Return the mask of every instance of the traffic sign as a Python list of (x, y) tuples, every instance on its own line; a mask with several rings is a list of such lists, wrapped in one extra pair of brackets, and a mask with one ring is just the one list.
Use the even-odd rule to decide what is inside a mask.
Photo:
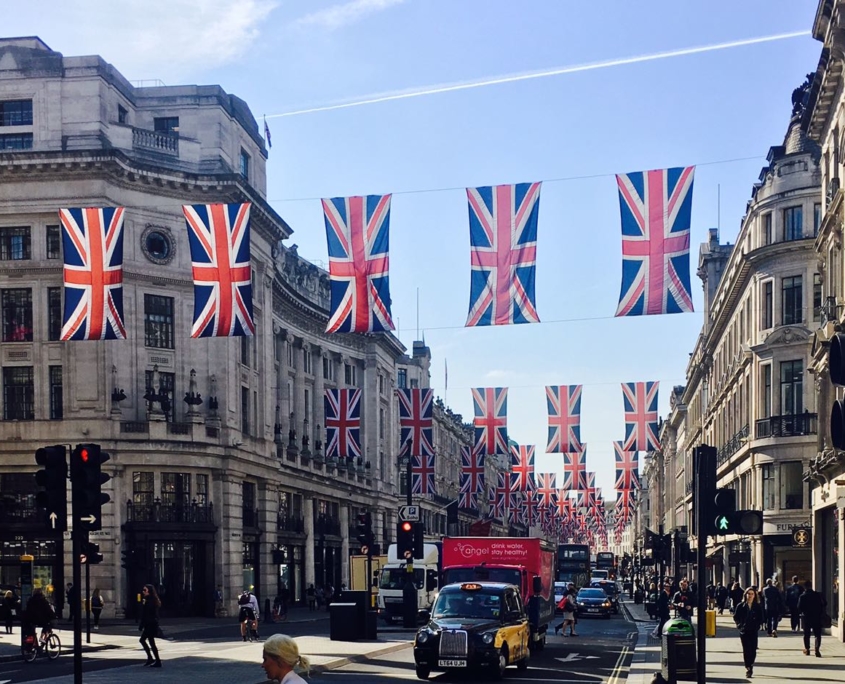
[(404, 505), (399, 508), (399, 516), (400, 520), (405, 521), (416, 522), (420, 520), (420, 510), (418, 505)]

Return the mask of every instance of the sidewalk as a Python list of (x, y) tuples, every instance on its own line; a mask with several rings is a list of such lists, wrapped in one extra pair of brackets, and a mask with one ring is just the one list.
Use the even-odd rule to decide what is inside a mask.
[[(845, 644), (823, 634), (821, 650), (822, 659), (803, 655), (803, 634), (791, 632), (788, 618), (781, 621), (777, 639), (760, 632), (758, 653), (752, 680), (746, 679), (739, 637), (731, 615), (726, 611), (723, 615), (717, 615), (716, 637), (707, 638), (707, 684), (736, 684), (736, 682), (762, 680), (773, 682), (799, 681), (803, 684), (822, 684), (830, 682), (842, 682), (845, 669)], [(660, 671), (661, 641), (649, 637), (657, 622), (649, 619), (644, 607), (625, 600), (622, 605), (629, 617), (638, 627), (638, 639), (627, 680), (628, 684), (651, 684), (654, 673)], [(697, 627), (697, 615), (693, 622)]]

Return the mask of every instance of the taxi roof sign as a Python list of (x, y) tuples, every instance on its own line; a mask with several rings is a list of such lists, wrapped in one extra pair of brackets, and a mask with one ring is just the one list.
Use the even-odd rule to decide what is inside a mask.
[(481, 584), (477, 583), (462, 583), (460, 587), (462, 591), (477, 591), (483, 588)]

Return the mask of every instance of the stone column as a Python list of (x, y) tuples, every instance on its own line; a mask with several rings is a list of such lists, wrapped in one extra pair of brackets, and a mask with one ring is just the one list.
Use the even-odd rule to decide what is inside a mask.
[(259, 523), (262, 533), (259, 542), (259, 566), (258, 570), (262, 589), (261, 604), (260, 608), (263, 614), (264, 608), (264, 599), (269, 598), (272, 604), (278, 588), (277, 566), (272, 562), (272, 550), (276, 546), (277, 536), (278, 501), (279, 496), (277, 484), (263, 479), (258, 486), (258, 495)]
[(349, 555), (350, 547), (349, 530), (350, 526), (349, 519), (349, 506), (342, 503), (339, 507), (339, 513), (340, 531), (342, 539), (341, 556), (341, 576), (343, 582), (350, 586), (349, 577)]
[(313, 405), (312, 428), (312, 445), (315, 445), (318, 438), (325, 446), (325, 438), (324, 386), (323, 367), (323, 359), (327, 358), (328, 354), (324, 348), (318, 346), (313, 348), (315, 352), (313, 362), (316, 366), (314, 369)]
[(307, 497), (303, 497), (304, 530), (306, 535), (305, 550), (305, 589), (315, 583), (315, 540), (314, 517), (314, 502), (313, 498)]
[(212, 587), (222, 583), (224, 596), (224, 612), (229, 615), (236, 615), (236, 602), (242, 588), (243, 555), (242, 518), (242, 479), (228, 471), (222, 470), (212, 472), (212, 483), (215, 520), (218, 526), (219, 548), (215, 554), (215, 576)]

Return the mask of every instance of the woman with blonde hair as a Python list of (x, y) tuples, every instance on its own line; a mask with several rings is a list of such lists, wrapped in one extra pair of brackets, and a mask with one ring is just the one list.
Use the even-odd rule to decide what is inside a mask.
[(307, 657), (300, 655), (298, 646), (295, 640), (290, 636), (281, 634), (274, 634), (265, 641), (263, 648), (263, 661), (262, 666), (268, 678), (272, 680), (278, 681), (282, 684), (305, 684), (305, 680), (295, 672), (295, 667), (307, 675), (310, 668), (310, 662)]

